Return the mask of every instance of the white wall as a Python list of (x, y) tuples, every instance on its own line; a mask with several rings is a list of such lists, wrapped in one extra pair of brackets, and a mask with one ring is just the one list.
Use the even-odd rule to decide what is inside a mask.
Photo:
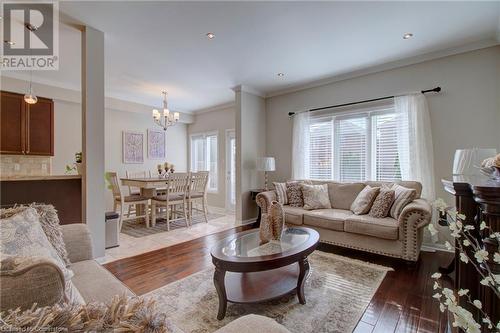
[(235, 109), (233, 104), (232, 106), (216, 108), (212, 109), (208, 112), (199, 113), (195, 115), (193, 123), (188, 125), (187, 131), (188, 133), (188, 163), (190, 163), (190, 150), (189, 135), (217, 131), (218, 135), (218, 189), (217, 193), (208, 193), (208, 204), (215, 207), (226, 208), (226, 130), (235, 130)]
[(251, 199), (250, 189), (263, 188), (263, 173), (256, 170), (256, 160), (261, 157), (264, 157), (266, 149), (266, 120), (265, 99), (251, 92), (246, 91), (241, 86), (235, 89), (236, 95), (236, 170), (236, 194), (237, 198), (236, 203), (236, 213), (237, 219), (243, 222), (253, 219), (257, 217), (257, 206)]
[(433, 139), (437, 197), (450, 198), (443, 190), (440, 182), (441, 178), (450, 178), (454, 153), (457, 148), (484, 147), (492, 147), (500, 151), (500, 82), (500, 46), (484, 49), (451, 56), (324, 85), (266, 99), (267, 129), (267, 155), (276, 157), (277, 171), (269, 174), (273, 180), (285, 180), (291, 178), (292, 123), (287, 114), (291, 111), (299, 111), (312, 108), (416, 91), (442, 86), (443, 91), (438, 94), (426, 94), (430, 110)]

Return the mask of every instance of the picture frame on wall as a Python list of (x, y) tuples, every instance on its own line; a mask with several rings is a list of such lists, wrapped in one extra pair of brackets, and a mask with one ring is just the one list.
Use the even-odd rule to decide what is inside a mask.
[(148, 129), (147, 133), (148, 141), (148, 158), (156, 160), (164, 160), (166, 156), (166, 138), (165, 131), (161, 130), (152, 129)]
[(144, 135), (142, 132), (128, 131), (122, 131), (122, 144), (123, 164), (140, 164), (144, 163)]

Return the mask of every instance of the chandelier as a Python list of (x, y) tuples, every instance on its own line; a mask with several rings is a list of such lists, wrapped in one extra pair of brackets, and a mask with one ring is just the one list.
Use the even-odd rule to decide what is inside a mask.
[(166, 131), (168, 127), (175, 125), (179, 120), (180, 116), (179, 112), (171, 113), (167, 105), (167, 92), (162, 90), (163, 100), (163, 112), (161, 113), (156, 109), (152, 109), (152, 116), (155, 123)]

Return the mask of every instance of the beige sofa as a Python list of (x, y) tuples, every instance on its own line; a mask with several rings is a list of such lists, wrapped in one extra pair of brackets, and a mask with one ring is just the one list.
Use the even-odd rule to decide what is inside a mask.
[[(420, 183), (411, 181), (397, 182), (404, 187), (415, 189), (417, 193), (417, 198), (405, 207), (397, 220), (391, 217), (381, 218), (375, 218), (368, 215), (356, 215), (350, 211), (350, 206), (360, 192), (366, 185), (377, 186), (389, 183), (369, 181), (361, 183), (342, 183), (331, 181), (309, 181), (315, 184), (328, 184), (329, 195), (332, 209), (306, 210), (302, 208), (284, 205), (285, 217), (285, 224), (292, 226), (300, 226), (311, 227), (319, 232), (321, 242), (398, 258), (417, 262), (423, 237), (423, 227), (429, 224), (432, 215), (431, 208), (428, 202), (420, 198), (422, 187)], [(261, 209), (262, 213), (266, 213), (269, 205), (273, 200), (277, 200), (275, 191), (268, 191), (258, 194), (256, 200)]]
[[(117, 295), (123, 295), (134, 296), (134, 293), (93, 259), (93, 254), (90, 234), (85, 224), (72, 224), (61, 226), (64, 240), (74, 275), (71, 280), (85, 302), (107, 302)], [(56, 265), (48, 261), (44, 264), (37, 263), (31, 267), (24, 267), (19, 271), (10, 276), (2, 276), (0, 298), (1, 310), (13, 309), (19, 307), (23, 309), (31, 308), (32, 304), (36, 303), (40, 306), (46, 306), (58, 303), (63, 300), (65, 287), (64, 277)], [(270, 318), (256, 315), (247, 315), (232, 322), (217, 331), (217, 333), (254, 333), (256, 328), (258, 332), (290, 333), (287, 329), (280, 325)]]

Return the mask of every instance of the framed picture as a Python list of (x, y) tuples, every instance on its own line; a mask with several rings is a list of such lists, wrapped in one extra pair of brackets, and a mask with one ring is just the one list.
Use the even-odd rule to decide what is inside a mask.
[(148, 137), (148, 159), (165, 159), (166, 153), (166, 140), (165, 131), (159, 130), (148, 129), (147, 135)]
[(141, 132), (123, 131), (122, 136), (123, 159), (123, 163), (128, 164), (142, 164), (144, 161), (144, 157), (143, 144), (144, 134)]

